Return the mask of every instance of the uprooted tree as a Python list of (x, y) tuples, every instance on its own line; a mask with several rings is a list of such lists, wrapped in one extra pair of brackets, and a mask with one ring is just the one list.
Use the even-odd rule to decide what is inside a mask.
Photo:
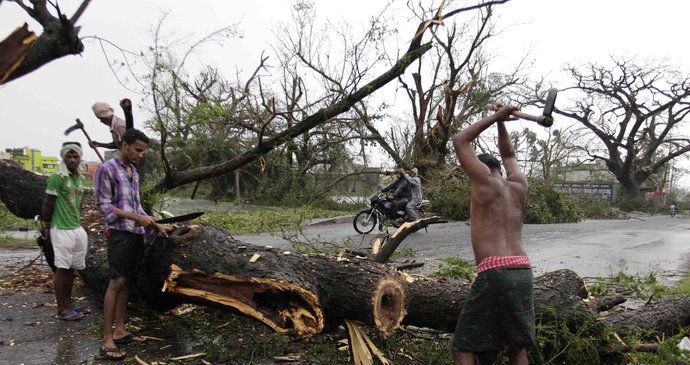
[[(357, 319), (388, 334), (403, 324), (451, 331), (472, 284), (468, 281), (414, 277), (367, 258), (343, 255), (338, 256), (297, 254), (287, 251), (253, 245), (236, 240), (225, 230), (203, 224), (188, 224), (180, 228), (168, 238), (159, 237), (147, 250), (145, 272), (136, 282), (135, 291), (154, 307), (167, 308), (183, 302), (203, 304), (239, 312), (262, 322), (277, 331), (307, 335), (321, 332), (345, 319)], [(623, 311), (600, 318), (599, 313), (625, 301), (619, 297), (586, 300), (587, 292), (582, 279), (570, 270), (560, 270), (535, 278), (535, 305), (538, 321), (543, 325), (564, 323), (575, 332), (585, 325), (589, 334), (596, 335), (612, 330), (623, 335), (632, 330), (642, 329), (653, 335), (663, 333), (670, 336), (690, 324), (690, 297), (681, 296), (647, 304), (640, 309)], [(31, 216), (39, 213), (47, 178), (34, 174), (13, 163), (2, 160), (0, 164), (0, 198), (13, 213)], [(82, 221), (89, 235), (89, 249), (86, 268), (81, 274), (88, 286), (102, 293), (108, 284), (108, 276), (105, 243), (100, 215), (94, 208), (93, 195), (87, 195), (83, 201)]]

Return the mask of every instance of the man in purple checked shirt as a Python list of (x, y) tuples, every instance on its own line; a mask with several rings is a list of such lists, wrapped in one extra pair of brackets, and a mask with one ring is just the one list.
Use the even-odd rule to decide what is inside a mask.
[(146, 214), (141, 206), (139, 187), (139, 176), (136, 166), (143, 158), (148, 146), (149, 139), (144, 133), (136, 129), (129, 129), (123, 135), (119, 155), (101, 165), (97, 171), (95, 181), (97, 204), (106, 226), (106, 231), (110, 280), (104, 298), (104, 317), (103, 340), (100, 353), (103, 358), (109, 360), (122, 360), (126, 354), (117, 346), (135, 341), (143, 341), (144, 338), (127, 331), (125, 327), (125, 315), (129, 292), (129, 282), (140, 270), (145, 247), (144, 236), (152, 238), (159, 233), (167, 236), (176, 226), (156, 223), (153, 217)]

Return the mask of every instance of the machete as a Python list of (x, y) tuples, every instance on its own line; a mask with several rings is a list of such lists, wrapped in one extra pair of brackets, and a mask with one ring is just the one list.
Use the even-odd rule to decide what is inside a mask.
[(203, 212), (193, 212), (195, 213), (191, 213), (162, 219), (156, 220), (156, 223), (164, 224), (181, 222), (186, 221), (188, 221), (199, 217), (205, 213)]

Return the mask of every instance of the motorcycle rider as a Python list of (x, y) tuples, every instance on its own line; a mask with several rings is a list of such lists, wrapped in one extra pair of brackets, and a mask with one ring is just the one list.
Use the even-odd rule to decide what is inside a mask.
[(400, 171), (395, 171), (396, 180), (381, 190), (382, 192), (387, 193), (387, 199), (392, 201), (392, 210), (397, 212), (404, 210), (410, 198), (410, 190), (408, 182), (403, 177)]
[(409, 185), (410, 191), (410, 199), (406, 206), (406, 211), (408, 221), (415, 221), (422, 218), (422, 213), (416, 208), (421, 204), (422, 200), (421, 181), (417, 175), (418, 171), (416, 167), (407, 172), (402, 167), (399, 171), (402, 175)]

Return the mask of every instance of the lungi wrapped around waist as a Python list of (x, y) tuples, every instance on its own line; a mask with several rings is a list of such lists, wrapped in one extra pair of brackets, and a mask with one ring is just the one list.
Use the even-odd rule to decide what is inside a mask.
[(480, 352), (529, 348), (536, 347), (535, 336), (535, 321), (533, 299), (533, 276), (531, 267), (518, 264), (516, 266), (498, 267), (484, 270), (479, 273), (463, 306), (454, 335), (453, 347), (455, 352)]

